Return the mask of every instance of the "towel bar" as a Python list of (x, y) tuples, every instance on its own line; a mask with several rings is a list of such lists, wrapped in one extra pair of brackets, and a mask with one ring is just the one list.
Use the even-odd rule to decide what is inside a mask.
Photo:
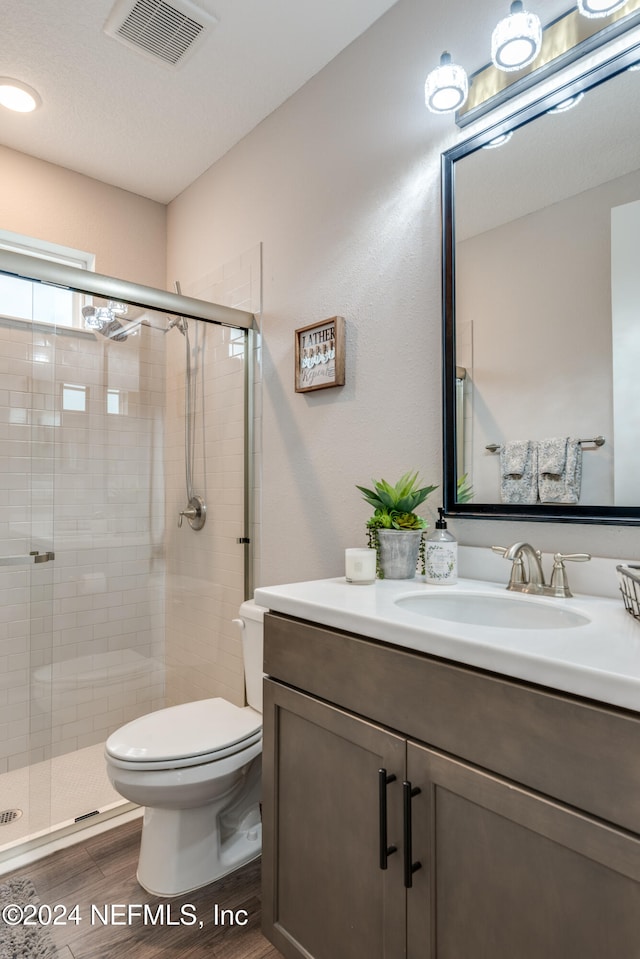
[[(578, 442), (582, 445), (592, 444), (599, 448), (604, 445), (606, 441), (604, 436), (599, 435), (594, 438), (586, 439), (579, 439)], [(500, 451), (501, 447), (499, 444), (492, 443), (485, 446), (485, 449), (492, 453), (496, 453)]]

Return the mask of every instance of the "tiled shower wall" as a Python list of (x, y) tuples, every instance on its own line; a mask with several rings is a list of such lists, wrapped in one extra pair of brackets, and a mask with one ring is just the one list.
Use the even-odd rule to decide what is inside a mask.
[(83, 330), (54, 331), (47, 326), (0, 320), (0, 556), (55, 550), (55, 561), (44, 565), (0, 567), (0, 773), (102, 741), (120, 724), (164, 704), (163, 418), (165, 390), (164, 337), (147, 329), (123, 342), (109, 341)]
[[(201, 531), (193, 531), (186, 521), (178, 528), (178, 511), (186, 506), (184, 447), (186, 341), (176, 329), (167, 350), (167, 377), (168, 391), (166, 420), (167, 546), (166, 690), (168, 705), (219, 695), (240, 706), (244, 701), (244, 681), (240, 634), (233, 621), (244, 598), (243, 548), (236, 540), (244, 535), (244, 333), (208, 324), (188, 325), (193, 363), (198, 368), (195, 425), (194, 491), (206, 500), (207, 522)], [(182, 290), (185, 294), (258, 314), (261, 308), (261, 251), (259, 245)], [(255, 436), (259, 437), (260, 345), (249, 359), (256, 371)], [(259, 494), (257, 483), (253, 490), (254, 522), (250, 532), (254, 551), (259, 531)], [(254, 451), (259, 476), (259, 440), (255, 440)]]

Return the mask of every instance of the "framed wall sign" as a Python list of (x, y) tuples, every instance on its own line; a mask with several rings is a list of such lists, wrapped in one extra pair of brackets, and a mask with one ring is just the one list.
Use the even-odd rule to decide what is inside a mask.
[(295, 392), (304, 392), (344, 385), (345, 379), (345, 325), (343, 317), (336, 316), (322, 322), (309, 325), (295, 331)]

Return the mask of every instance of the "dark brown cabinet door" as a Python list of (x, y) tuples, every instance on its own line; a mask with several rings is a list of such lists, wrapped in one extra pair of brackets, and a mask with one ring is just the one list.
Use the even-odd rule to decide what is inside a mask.
[(475, 768), (410, 742), (407, 749), (407, 778), (420, 792), (411, 800), (413, 857), (422, 862), (407, 893), (408, 957), (417, 959), (640, 959), (640, 842), (636, 837)]
[[(263, 920), (265, 933), (287, 959), (310, 956), (316, 959), (399, 959), (405, 955), (405, 892), (402, 873), (402, 783), (405, 768), (406, 740), (368, 722), (267, 679), (264, 697), (263, 821), (264, 825), (263, 872)], [(398, 849), (388, 857), (388, 869), (380, 869), (380, 768), (397, 778), (387, 785), (387, 844)]]

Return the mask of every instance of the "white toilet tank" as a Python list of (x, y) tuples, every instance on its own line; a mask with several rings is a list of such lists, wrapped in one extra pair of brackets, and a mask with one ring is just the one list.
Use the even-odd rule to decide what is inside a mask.
[(257, 605), (252, 599), (241, 604), (239, 611), (240, 618), (236, 620), (241, 630), (242, 638), (246, 693), (247, 704), (262, 714), (263, 708), (262, 683), (263, 679), (263, 622), (267, 608)]

